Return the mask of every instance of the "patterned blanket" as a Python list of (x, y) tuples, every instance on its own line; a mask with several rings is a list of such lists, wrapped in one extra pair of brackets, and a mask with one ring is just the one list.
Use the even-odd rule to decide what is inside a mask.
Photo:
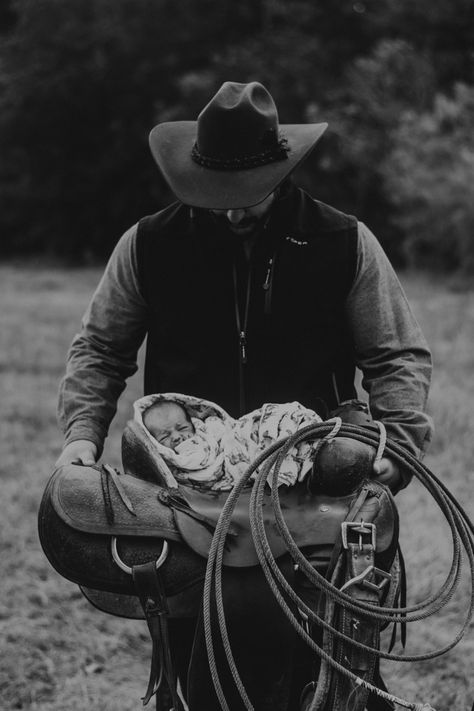
[[(203, 490), (220, 491), (230, 490), (242, 476), (252, 462), (271, 444), (292, 434), (305, 425), (322, 421), (318, 415), (297, 402), (281, 404), (266, 404), (236, 420), (215, 403), (196, 397), (175, 393), (163, 393), (145, 396), (134, 403), (134, 417), (152, 449), (163, 459), (179, 482), (195, 486)], [(147, 409), (161, 401), (171, 401), (183, 407), (189, 416), (195, 430), (193, 435), (172, 449), (158, 442), (143, 424), (143, 416)], [(305, 442), (290, 451), (283, 463), (279, 474), (278, 485), (284, 484), (290, 486), (303, 479), (312, 466), (311, 456), (314, 445)]]

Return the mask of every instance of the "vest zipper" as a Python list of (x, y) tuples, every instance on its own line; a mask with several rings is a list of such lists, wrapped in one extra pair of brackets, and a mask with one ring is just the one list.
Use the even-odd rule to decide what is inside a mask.
[[(246, 290), (246, 296), (243, 319), (242, 320), (239, 305), (239, 299), (236, 263), (233, 264), (233, 275), (234, 297), (236, 323), (238, 336), (239, 352), (239, 401), (240, 415), (245, 414), (246, 410), (245, 385), (245, 372), (244, 367), (247, 363), (247, 330), (251, 289), (252, 267), (252, 259), (248, 265), (248, 270)], [(263, 287), (265, 294), (264, 311), (265, 315), (269, 315), (271, 311), (273, 280), (276, 258), (276, 249), (269, 259)]]
[(237, 275), (236, 266), (234, 262), (233, 267), (233, 275), (234, 297), (236, 323), (238, 336), (239, 352), (239, 403), (240, 415), (245, 414), (246, 407), (245, 398), (245, 378), (244, 366), (247, 362), (247, 328), (249, 309), (251, 286), (251, 281), (252, 269), (250, 264), (249, 266), (246, 290), (246, 298), (243, 318), (242, 322), (239, 306)]
[(240, 355), (242, 364), (246, 364), (247, 360), (246, 353), (246, 335), (245, 331), (240, 331), (239, 337), (240, 349)]
[(268, 290), (270, 285), (270, 280), (272, 272), (273, 258), (274, 257), (271, 257), (268, 262), (267, 270), (265, 280), (263, 286), (263, 290)]
[(264, 315), (271, 315), (272, 294), (273, 288), (273, 278), (275, 266), (276, 258), (276, 249), (272, 255), (269, 259), (264, 283), (262, 285), (265, 292), (264, 309)]

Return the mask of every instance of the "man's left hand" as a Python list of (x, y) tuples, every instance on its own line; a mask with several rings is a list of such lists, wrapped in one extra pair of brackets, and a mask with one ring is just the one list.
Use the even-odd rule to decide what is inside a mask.
[(398, 490), (402, 480), (398, 465), (388, 458), (383, 458), (373, 466), (374, 478), (381, 483), (387, 486), (392, 490)]

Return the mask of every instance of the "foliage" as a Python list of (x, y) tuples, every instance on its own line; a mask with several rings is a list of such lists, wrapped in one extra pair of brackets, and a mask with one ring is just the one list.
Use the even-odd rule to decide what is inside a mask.
[(472, 198), (472, 187), (474, 183), (474, 139), (472, 128), (474, 121), (474, 87), (457, 84), (451, 97), (441, 94), (436, 95), (432, 110), (420, 113), (413, 111), (406, 112), (395, 130), (393, 152), (384, 167), (386, 183), (393, 202), (398, 207), (395, 218), (406, 237), (404, 244), (407, 261), (411, 264), (423, 263), (432, 266), (474, 273), (474, 204)]
[(326, 161), (327, 173), (331, 175), (330, 190), (334, 193), (337, 183), (342, 181), (341, 198), (350, 211), (363, 216), (378, 235), (385, 237), (385, 245), (391, 247), (392, 256), (401, 256), (390, 242), (397, 238), (387, 219), (390, 205), (382, 179), (382, 166), (392, 147), (392, 132), (397, 125), (401, 114), (409, 107), (424, 108), (430, 104), (434, 91), (435, 80), (428, 57), (402, 39), (385, 39), (375, 45), (371, 54), (358, 58), (347, 67), (343, 87), (331, 97), (326, 112), (331, 128), (329, 152)]
[(0, 13), (3, 34), (0, 49), (0, 202), (1, 254), (50, 252), (76, 259), (92, 255), (106, 256), (122, 231), (142, 215), (154, 211), (172, 199), (148, 152), (147, 134), (157, 121), (193, 119), (223, 80), (260, 80), (268, 85), (277, 102), (282, 123), (330, 120), (330, 131), (297, 175), (300, 182), (317, 196), (368, 221), (389, 249), (403, 241), (403, 220), (389, 219), (396, 208), (383, 179), (385, 159), (391, 154), (398, 124), (407, 109), (429, 112), (435, 93), (449, 93), (456, 82), (474, 84), (471, 51), (474, 25), (471, 0), (417, 0), (319, 0), (259, 0), (255, 1), (167, 0), (8, 0)]
[[(1, 82), (1, 144), (6, 160), (0, 169), (1, 207), (7, 238), (2, 247), (17, 251), (42, 248), (65, 254), (89, 249), (108, 252), (120, 229), (168, 197), (154, 167), (145, 141), (160, 105), (174, 105), (178, 98), (174, 80), (184, 63), (198, 64), (203, 61), (204, 48), (192, 44), (184, 57), (174, 51), (174, 42), (188, 43), (185, 3), (172, 3), (167, 0), (22, 0), (18, 27), (5, 44)], [(213, 25), (202, 17), (194, 29), (206, 39), (211, 33)], [(168, 18), (165, 25), (161, 20), (163, 13)]]

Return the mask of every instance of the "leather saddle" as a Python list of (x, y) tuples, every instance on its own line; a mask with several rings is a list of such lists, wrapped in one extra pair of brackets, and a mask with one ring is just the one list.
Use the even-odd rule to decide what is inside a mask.
[[(157, 559), (166, 540), (169, 545), (169, 554), (161, 570), (172, 616), (192, 616), (199, 604), (207, 557), (214, 530), (228, 493), (202, 493), (185, 486), (170, 488), (122, 474), (107, 466), (93, 467), (72, 464), (56, 469), (46, 487), (39, 511), (39, 534), (44, 551), (53, 567), (63, 576), (80, 586), (87, 598), (101, 610), (127, 617), (143, 617), (131, 576), (117, 565), (112, 556), (111, 542), (115, 539), (120, 558), (129, 567)], [(308, 492), (305, 486), (301, 484), (290, 488), (281, 487), (280, 502), (286, 522), (297, 546), (314, 561), (327, 562), (341, 534), (341, 525), (345, 520), (355, 497), (355, 493), (339, 498)], [(235, 568), (259, 565), (250, 530), (249, 513), (250, 490), (244, 490), (237, 504), (226, 541), (223, 565)], [(371, 484), (372, 489), (358, 512), (358, 518), (377, 525), (377, 556), (393, 558), (396, 520), (389, 498)], [(263, 510), (266, 531), (273, 556), (278, 559), (286, 553), (286, 547), (275, 522), (270, 491), (264, 495)]]

